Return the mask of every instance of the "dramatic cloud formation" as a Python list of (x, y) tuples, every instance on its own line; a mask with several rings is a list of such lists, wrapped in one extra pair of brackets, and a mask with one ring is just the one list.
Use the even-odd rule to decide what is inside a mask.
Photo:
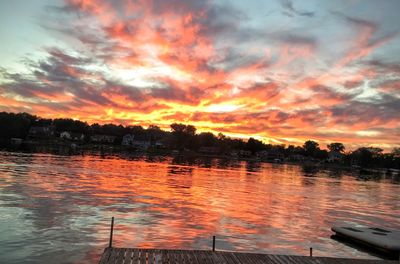
[[(300, 144), (309, 138), (325, 143), (339, 141), (353, 147), (364, 144), (391, 148), (400, 144), (400, 36), (400, 20), (396, 12), (400, 7), (397, 1), (387, 1), (383, 4), (372, 1), (335, 1), (331, 2), (278, 0), (274, 2), (252, 1), (245, 5), (242, 1), (174, 0), (127, 0), (111, 1), (89, 0), (68, 0), (59, 3), (43, 1), (41, 8), (36, 8), (37, 23), (29, 34), (45, 34), (45, 38), (26, 54), (13, 57), (0, 64), (0, 111), (26, 112), (49, 117), (70, 117), (92, 122), (113, 122), (144, 125), (157, 124), (166, 129), (171, 122), (193, 123), (200, 131), (222, 132), (230, 136), (245, 137), (253, 136), (271, 143)], [(13, 37), (3, 34), (2, 38), (8, 39), (8, 49), (13, 43)]]

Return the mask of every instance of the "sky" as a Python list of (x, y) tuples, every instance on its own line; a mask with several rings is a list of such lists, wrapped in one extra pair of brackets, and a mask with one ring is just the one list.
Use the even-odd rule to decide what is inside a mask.
[(167, 130), (170, 124), (176, 122), (195, 125), (199, 132), (206, 131), (242, 138), (254, 137), (267, 143), (300, 145), (306, 140), (316, 140), (323, 146), (332, 142), (343, 142), (349, 149), (361, 146), (377, 146), (387, 149), (400, 146), (400, 5), (399, 0), (334, 0), (330, 1), (310, 0), (249, 0), (245, 1), (181, 0), (64, 0), (0, 0), (0, 111), (15, 112), (26, 112), (48, 118), (68, 117), (92, 123), (110, 123), (147, 126), (153, 124)]

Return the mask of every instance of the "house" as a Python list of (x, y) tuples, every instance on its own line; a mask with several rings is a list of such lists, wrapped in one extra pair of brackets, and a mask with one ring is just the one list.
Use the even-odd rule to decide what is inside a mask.
[(83, 141), (85, 137), (84, 134), (80, 133), (76, 133), (67, 131), (64, 131), (60, 133), (60, 137), (61, 139), (77, 141)]
[(337, 151), (331, 151), (328, 153), (328, 157), (327, 161), (330, 162), (341, 162), (343, 158), (343, 154)]
[(65, 131), (60, 133), (60, 138), (62, 139), (66, 139), (70, 140), (71, 139), (71, 135), (70, 132)]
[(133, 146), (134, 137), (135, 136), (131, 134), (127, 134), (123, 136), (122, 140), (121, 145), (126, 146)]
[(43, 127), (37, 126), (31, 126), (28, 133), (28, 138), (33, 139), (47, 139), (53, 136), (54, 134), (54, 128), (50, 126)]
[(18, 138), (11, 138), (10, 140), (11, 146), (16, 147), (18, 147), (22, 144), (23, 140), (24, 139)]
[(151, 145), (151, 141), (150, 140), (142, 139), (134, 139), (132, 145), (132, 146), (136, 148), (136, 150), (143, 151), (145, 151), (149, 149)]
[(94, 143), (105, 143), (110, 144), (114, 143), (116, 137), (115, 136), (99, 134), (95, 134), (90, 137), (90, 141)]

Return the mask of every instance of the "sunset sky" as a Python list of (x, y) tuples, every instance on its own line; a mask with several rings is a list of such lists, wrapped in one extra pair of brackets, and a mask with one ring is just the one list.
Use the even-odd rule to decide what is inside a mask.
[(248, 0), (244, 1), (180, 0), (123, 0), (119, 1), (81, 0), (0, 0), (0, 111), (15, 112), (26, 112), (48, 118), (69, 117), (89, 122), (143, 125), (157, 124), (166, 130), (173, 121), (195, 125), (199, 131), (221, 132), (229, 136), (246, 138), (252, 136), (267, 143), (300, 145), (307, 139), (317, 140), (323, 146), (331, 142), (342, 142), (350, 148), (373, 145), (389, 149), (400, 145), (400, 0), (346, 0), (340, 1), (300, 0)]

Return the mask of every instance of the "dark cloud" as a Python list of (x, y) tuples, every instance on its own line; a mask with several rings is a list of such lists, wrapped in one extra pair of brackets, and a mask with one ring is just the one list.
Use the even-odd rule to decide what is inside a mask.
[[(37, 99), (42, 106), (44, 104), (41, 99), (46, 99), (50, 96), (55, 98), (63, 95), (68, 92), (76, 96), (76, 100), (82, 100), (88, 103), (93, 103), (101, 105), (116, 105), (101, 93), (102, 89), (101, 85), (97, 85), (87, 82), (83, 78), (87, 75), (93, 77), (94, 73), (84, 70), (83, 67), (92, 61), (86, 58), (69, 55), (62, 51), (57, 49), (49, 49), (47, 58), (43, 60), (39, 61), (26, 60), (32, 74), (13, 74), (3, 70), (2, 74), (8, 82), (2, 84), (3, 89), (6, 89), (8, 93), (12, 93), (27, 98)], [(55, 104), (49, 104), (46, 106), (55, 106)]]
[(145, 100), (146, 99), (146, 95), (144, 94), (143, 90), (140, 89), (135, 87), (122, 84), (115, 81), (107, 80), (105, 80), (105, 85), (104, 85), (106, 94), (107, 93), (114, 94), (122, 96), (130, 100), (131, 101), (137, 102), (141, 102)]
[(361, 81), (348, 81), (344, 82), (343, 86), (346, 88), (351, 89), (359, 87), (364, 83), (364, 80), (359, 80)]
[(382, 30), (379, 31), (380, 27), (379, 23), (371, 20), (364, 19), (352, 17), (337, 11), (331, 11), (332, 14), (347, 22), (349, 25), (357, 27), (361, 29), (366, 29), (369, 31), (365, 32), (370, 36), (364, 40), (363, 47), (357, 47), (360, 48), (373, 48), (378, 46), (394, 38), (398, 33), (398, 31), (386, 32)]
[(376, 29), (378, 27), (377, 23), (368, 20), (357, 18), (352, 17), (337, 11), (331, 11), (331, 15), (332, 14), (336, 16), (345, 20), (351, 24), (363, 27), (368, 27)]
[(275, 34), (276, 38), (282, 42), (297, 45), (305, 45), (316, 46), (317, 42), (317, 39), (314, 37), (309, 36), (301, 35), (294, 33), (289, 32), (287, 33), (281, 33)]
[(379, 60), (375, 59), (376, 60), (372, 60), (364, 62), (363, 62), (361, 66), (365, 66), (370, 67), (374, 70), (381, 74), (385, 74), (387, 76), (391, 75), (398, 76), (400, 75), (400, 62), (396, 63), (392, 63)]
[(316, 12), (306, 11), (301, 11), (295, 8), (292, 1), (290, 0), (280, 0), (280, 2), (283, 8), (283, 14), (290, 17), (297, 16), (314, 17), (315, 13)]
[(335, 124), (345, 124), (349, 125), (360, 124), (374, 124), (378, 123), (382, 125), (388, 122), (393, 121), (397, 121), (400, 110), (400, 98), (387, 94), (380, 94), (381, 99), (376, 98), (371, 102), (352, 101), (346, 103), (331, 107), (330, 109), (327, 109), (335, 120)]
[(324, 109), (320, 108), (317, 108), (313, 109), (309, 109), (299, 110), (295, 112), (292, 116), (292, 118), (294, 118), (298, 119), (302, 121), (302, 123), (305, 123), (316, 128), (321, 127), (326, 125), (326, 120), (327, 122), (326, 116), (324, 113)]
[(199, 103), (201, 98), (204, 91), (194, 87), (191, 87), (186, 90), (177, 87), (171, 86), (167, 86), (164, 88), (159, 88), (151, 89), (150, 93), (147, 94), (150, 96), (156, 99), (162, 99), (166, 101), (172, 101), (184, 103), (189, 104), (197, 104)]
[(400, 77), (399, 79), (395, 79), (385, 80), (381, 82), (380, 82), (374, 87), (376, 88), (380, 91), (385, 93), (389, 93), (393, 95), (398, 95), (396, 96), (400, 97)]
[(310, 87), (313, 92), (314, 90), (314, 94), (313, 97), (316, 97), (318, 101), (319, 100), (331, 100), (339, 102), (346, 102), (350, 101), (362, 92), (363, 91), (355, 91), (344, 93), (338, 91), (333, 88), (323, 85), (316, 85), (311, 87)]

